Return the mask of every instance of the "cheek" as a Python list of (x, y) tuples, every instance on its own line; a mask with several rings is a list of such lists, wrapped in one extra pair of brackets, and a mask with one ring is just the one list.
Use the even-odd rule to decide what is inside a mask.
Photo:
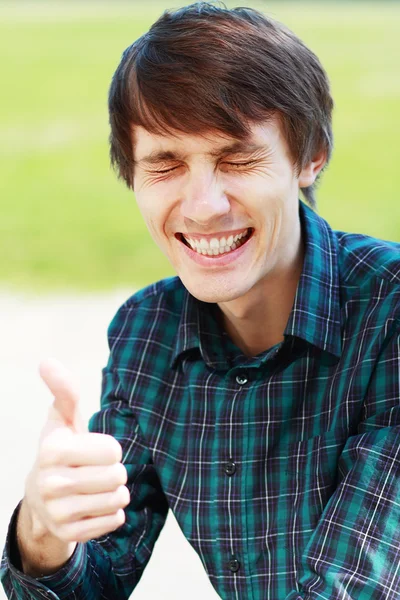
[(152, 235), (153, 235), (156, 228), (157, 220), (157, 206), (150, 196), (147, 194), (136, 194), (136, 199), (139, 210), (142, 216), (145, 223)]
[(165, 237), (166, 233), (171, 222), (171, 207), (160, 194), (147, 194), (138, 194), (136, 197), (137, 205), (147, 227), (153, 239), (159, 244)]
[(288, 188), (292, 180), (281, 171), (277, 172), (272, 170), (266, 171), (257, 170), (245, 176), (236, 175), (226, 180), (226, 191), (234, 197), (241, 199), (247, 203), (253, 203), (258, 205), (264, 201), (268, 202), (280, 198), (288, 193)]

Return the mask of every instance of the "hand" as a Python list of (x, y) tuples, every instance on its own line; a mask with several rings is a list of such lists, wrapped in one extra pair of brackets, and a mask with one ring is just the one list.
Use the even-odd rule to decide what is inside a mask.
[(114, 530), (123, 524), (125, 520), (124, 508), (130, 501), (129, 491), (125, 485), (127, 481), (127, 472), (121, 462), (122, 452), (120, 444), (111, 436), (105, 434), (89, 433), (79, 413), (78, 406), (78, 395), (70, 374), (57, 361), (49, 360), (40, 365), (40, 375), (54, 396), (54, 400), (41, 435), (38, 454), (32, 470), (27, 477), (24, 502), (30, 514), (33, 535), (37, 539), (50, 533), (59, 541), (70, 544), (68, 554), (71, 555), (77, 542), (83, 542), (98, 537)]

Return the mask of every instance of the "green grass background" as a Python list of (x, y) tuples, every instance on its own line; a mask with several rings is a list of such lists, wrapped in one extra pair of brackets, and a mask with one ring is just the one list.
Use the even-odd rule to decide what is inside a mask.
[[(13, 289), (47, 290), (68, 288), (86, 290), (141, 286), (172, 273), (172, 268), (151, 240), (135, 205), (134, 195), (118, 182), (108, 163), (108, 131), (106, 99), (109, 83), (123, 49), (147, 29), (165, 7), (181, 4), (154, 1), (145, 3), (112, 1), (19, 2), (0, 2), (0, 48), (1, 64), (0, 97), (0, 286)], [(335, 150), (331, 165), (324, 175), (318, 195), (319, 211), (335, 228), (366, 233), (374, 236), (400, 241), (400, 210), (397, 190), (400, 156), (399, 144), (400, 134), (400, 5), (393, 2), (249, 2), (240, 3), (257, 7), (288, 24), (319, 56), (330, 76), (336, 105), (334, 117)]]

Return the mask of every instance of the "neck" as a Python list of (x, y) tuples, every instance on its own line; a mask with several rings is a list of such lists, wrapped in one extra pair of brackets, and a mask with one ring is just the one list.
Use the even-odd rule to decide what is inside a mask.
[(283, 341), (283, 335), (293, 304), (302, 269), (304, 257), (304, 250), (302, 240), (299, 236), (299, 242), (292, 260), (283, 267), (275, 269), (265, 280), (261, 281), (244, 296), (226, 303), (219, 303), (223, 316), (223, 325), (232, 340), (242, 351), (246, 356), (254, 356)]

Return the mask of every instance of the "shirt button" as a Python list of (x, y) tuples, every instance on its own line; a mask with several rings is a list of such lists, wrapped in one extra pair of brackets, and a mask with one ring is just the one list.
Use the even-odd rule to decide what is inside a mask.
[(232, 573), (235, 573), (239, 570), (240, 566), (240, 562), (235, 558), (231, 558), (229, 562), (229, 568)]
[(236, 376), (236, 381), (239, 385), (243, 385), (247, 383), (248, 381), (248, 379), (245, 373), (241, 373)]
[(232, 476), (236, 471), (236, 465), (234, 462), (230, 461), (225, 464), (224, 471), (228, 476)]

